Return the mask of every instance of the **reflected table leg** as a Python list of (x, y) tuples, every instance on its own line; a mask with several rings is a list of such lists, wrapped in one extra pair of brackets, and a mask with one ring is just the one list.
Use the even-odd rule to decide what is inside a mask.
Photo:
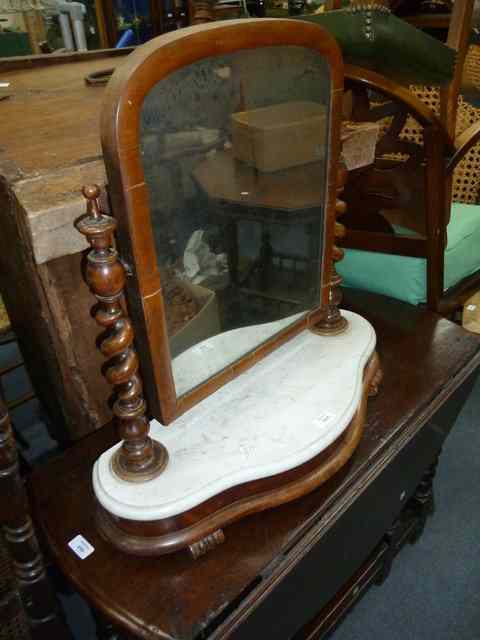
[(266, 224), (262, 223), (262, 241), (259, 261), (260, 265), (260, 290), (265, 291), (269, 288), (270, 280), (270, 273), (272, 265), (273, 251), (269, 232)]
[(238, 285), (238, 262), (239, 258), (238, 243), (238, 230), (236, 221), (229, 221), (225, 226), (229, 274), (232, 284)]

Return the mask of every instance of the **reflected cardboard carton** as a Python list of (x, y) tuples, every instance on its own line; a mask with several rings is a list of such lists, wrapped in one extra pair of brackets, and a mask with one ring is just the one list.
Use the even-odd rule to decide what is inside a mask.
[(232, 114), (232, 148), (234, 157), (263, 172), (272, 172), (314, 162), (323, 161), (325, 156), (326, 132), (326, 109), (324, 105), (307, 101), (295, 101)]
[(185, 289), (188, 294), (191, 295), (198, 305), (198, 313), (190, 320), (171, 337), (169, 341), (172, 359), (173, 358), (200, 342), (221, 332), (217, 299), (215, 292), (202, 286), (193, 284), (183, 280), (179, 280), (178, 285)]

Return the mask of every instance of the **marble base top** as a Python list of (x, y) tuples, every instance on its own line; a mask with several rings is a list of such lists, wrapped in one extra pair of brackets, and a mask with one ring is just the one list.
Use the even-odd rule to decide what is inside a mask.
[(351, 312), (342, 311), (349, 323), (345, 333), (335, 336), (321, 336), (306, 330), (276, 350), (254, 366), (204, 400), (166, 427), (155, 420), (151, 420), (151, 436), (165, 445), (170, 457), (167, 467), (160, 476), (148, 482), (136, 484), (123, 481), (113, 474), (110, 463), (112, 455), (120, 443), (101, 455), (93, 468), (93, 486), (97, 499), (106, 510), (117, 516), (138, 521), (163, 519), (177, 515), (236, 485), (277, 474), (299, 466), (322, 452), (348, 427), (361, 399), (363, 370), (375, 347), (376, 339), (372, 326), (362, 317)]

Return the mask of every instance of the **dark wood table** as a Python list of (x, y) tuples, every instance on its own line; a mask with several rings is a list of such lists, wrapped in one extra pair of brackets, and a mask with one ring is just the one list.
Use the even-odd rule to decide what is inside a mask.
[(231, 282), (239, 284), (238, 269), (239, 255), (238, 226), (239, 221), (248, 221), (260, 224), (262, 228), (261, 253), (255, 262), (261, 273), (261, 291), (269, 289), (269, 272), (272, 267), (272, 259), (275, 253), (278, 260), (299, 260), (299, 256), (276, 254), (271, 244), (269, 225), (305, 225), (309, 241), (308, 255), (302, 258), (309, 265), (304, 271), (312, 273), (314, 277), (318, 270), (318, 257), (320, 249), (324, 199), (324, 182), (322, 178), (325, 167), (324, 162), (315, 162), (267, 173), (259, 171), (234, 157), (231, 151), (219, 151), (196, 166), (192, 174), (201, 191), (208, 197), (216, 217), (223, 224), (228, 248), (229, 271)]
[[(402, 543), (417, 539), (433, 506), (431, 487), (436, 461), (444, 440), (470, 391), (480, 359), (480, 340), (446, 319), (403, 303), (365, 293), (349, 294), (349, 307), (363, 313), (375, 326), (385, 377), (380, 394), (371, 401), (365, 433), (350, 463), (325, 485), (309, 495), (290, 504), (245, 519), (225, 529), (226, 543), (195, 562), (185, 553), (155, 559), (126, 556), (108, 545), (95, 530), (92, 515), (94, 506), (91, 485), (91, 467), (97, 455), (116, 440), (111, 426), (86, 437), (67, 453), (34, 472), (32, 486), (37, 513), (56, 563), (91, 604), (129, 637), (184, 640), (207, 638), (293, 640), (322, 638), (373, 580), (383, 580)], [(66, 545), (77, 534), (83, 535), (95, 548), (94, 554), (81, 561)]]
[[(202, 190), (213, 200), (233, 206), (237, 205), (243, 209), (245, 219), (284, 223), (298, 222), (298, 216), (302, 214), (308, 222), (324, 202), (324, 184), (322, 179), (325, 166), (323, 162), (314, 162), (268, 173), (262, 172), (235, 158), (231, 151), (219, 151), (199, 164), (193, 171), (193, 176)], [(249, 217), (249, 209), (254, 211)]]

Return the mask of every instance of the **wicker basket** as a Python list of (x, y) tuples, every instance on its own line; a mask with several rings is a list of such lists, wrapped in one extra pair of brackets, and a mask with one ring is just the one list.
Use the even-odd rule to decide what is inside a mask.
[(474, 44), (469, 46), (464, 63), (462, 81), (462, 89), (467, 92), (474, 91), (480, 98), (480, 46)]
[[(454, 202), (458, 202), (474, 204), (478, 202), (480, 183), (480, 143), (472, 148), (458, 165), (453, 175), (452, 198)], [(458, 105), (456, 131), (457, 136), (463, 132), (471, 125), (480, 120), (480, 108), (475, 107), (466, 101), (463, 96), (459, 96)], [(411, 91), (438, 116), (439, 114), (439, 93), (437, 87), (417, 86), (411, 86)], [(407, 121), (401, 134), (403, 138), (419, 144), (423, 143), (422, 126), (410, 117)]]

